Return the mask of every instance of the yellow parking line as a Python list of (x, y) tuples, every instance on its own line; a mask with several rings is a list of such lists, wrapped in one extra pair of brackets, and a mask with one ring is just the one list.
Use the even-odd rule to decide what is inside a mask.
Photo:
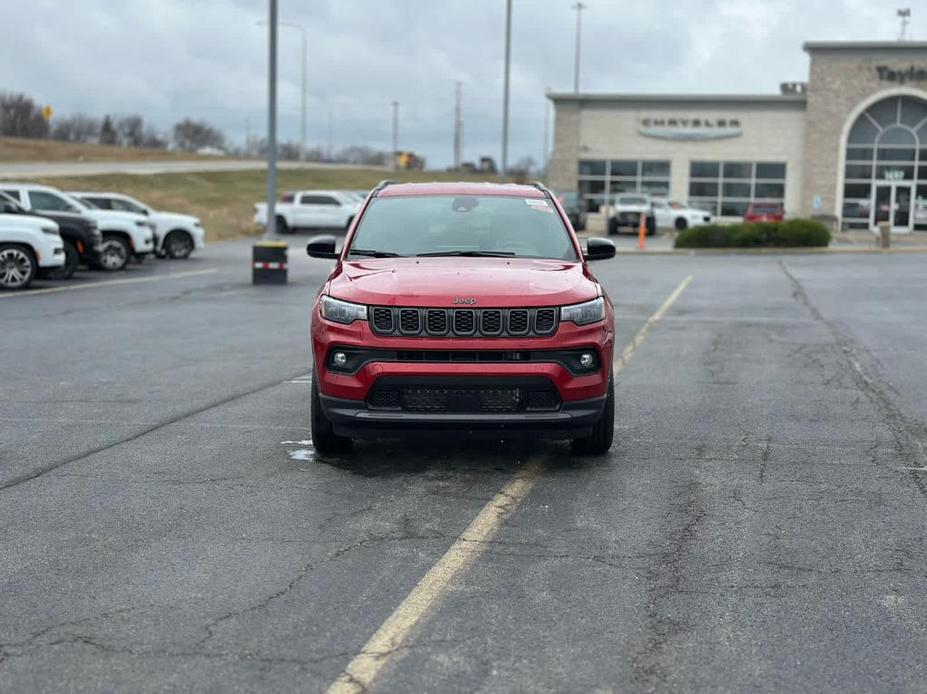
[[(361, 694), (368, 691), (373, 681), (422, 618), (444, 595), (456, 576), (469, 566), (481, 555), (504, 521), (530, 492), (539, 480), (544, 457), (538, 456), (527, 463), (482, 509), (475, 518), (440, 559), (425, 575), (396, 609), (378, 629), (327, 690), (327, 694)], [(674, 291), (637, 333), (632, 341), (614, 362), (615, 374), (625, 367), (647, 335), (682, 293), (692, 280), (691, 274)]]
[(675, 302), (691, 282), (693, 277), (689, 275), (681, 282), (652, 316), (648, 319), (629, 344), (625, 347), (620, 356), (616, 357), (613, 364), (613, 373), (617, 375), (627, 364), (652, 329)]
[(199, 276), (218, 272), (218, 269), (201, 270), (171, 273), (135, 278), (118, 279), (84, 284), (78, 284), (42, 289), (0, 294), (0, 299), (33, 296), (43, 294), (87, 289), (107, 286), (151, 282), (160, 280)]

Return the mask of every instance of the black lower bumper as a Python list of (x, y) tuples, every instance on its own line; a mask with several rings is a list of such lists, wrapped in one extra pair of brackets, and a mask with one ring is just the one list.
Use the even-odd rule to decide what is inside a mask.
[(418, 436), (441, 435), (449, 430), (467, 433), (472, 436), (509, 437), (525, 436), (556, 440), (588, 436), (604, 411), (606, 397), (562, 403), (557, 411), (505, 413), (445, 413), (371, 410), (364, 401), (338, 399), (320, 395), (323, 412), (332, 424), (336, 435), (354, 438), (394, 438), (412, 435)]

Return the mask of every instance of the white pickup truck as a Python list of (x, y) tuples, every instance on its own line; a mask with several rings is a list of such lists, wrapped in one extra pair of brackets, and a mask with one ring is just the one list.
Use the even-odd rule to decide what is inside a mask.
[[(347, 229), (362, 204), (357, 198), (342, 191), (322, 190), (308, 190), (284, 194), (275, 206), (275, 229), (278, 234), (290, 233), (303, 229)], [(265, 203), (255, 203), (254, 224), (261, 226), (266, 225), (267, 211)]]
[(81, 200), (48, 186), (23, 183), (0, 183), (0, 190), (8, 195), (28, 211), (45, 212), (74, 212), (96, 222), (103, 239), (99, 263), (101, 269), (111, 271), (122, 270), (132, 256), (141, 259), (154, 252), (154, 225), (143, 215), (98, 209)]
[(709, 223), (712, 215), (704, 210), (690, 207), (681, 203), (640, 193), (619, 194), (615, 199), (615, 204), (608, 222), (608, 234), (617, 234), (624, 228), (635, 233), (639, 228), (640, 214), (647, 214), (647, 235), (655, 234), (657, 228), (674, 228), (680, 232), (687, 228)]

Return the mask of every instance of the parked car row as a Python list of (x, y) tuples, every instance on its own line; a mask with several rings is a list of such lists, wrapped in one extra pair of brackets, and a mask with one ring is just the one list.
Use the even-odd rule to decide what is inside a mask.
[(129, 196), (106, 192), (66, 192), (47, 186), (30, 183), (0, 182), (0, 289), (24, 289), (38, 276), (68, 280), (80, 266), (110, 272), (121, 270), (133, 259), (140, 261), (150, 255), (184, 259), (205, 243), (205, 232), (199, 219), (191, 216), (160, 212)]
[(656, 233), (657, 228), (673, 228), (679, 231), (711, 222), (712, 218), (710, 212), (689, 206), (682, 203), (648, 195), (643, 193), (617, 195), (615, 203), (607, 222), (608, 235), (613, 235), (625, 230), (636, 232), (639, 228), (641, 216), (646, 214), (646, 234), (651, 235)]
[[(367, 191), (353, 190), (305, 190), (284, 193), (276, 203), (274, 213), (276, 234), (286, 234), (304, 230), (347, 230), (366, 198)], [(267, 203), (255, 203), (254, 223), (259, 226), (266, 226), (267, 218)]]

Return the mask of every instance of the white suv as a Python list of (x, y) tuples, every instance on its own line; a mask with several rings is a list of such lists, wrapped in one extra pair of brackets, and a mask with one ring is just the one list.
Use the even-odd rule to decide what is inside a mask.
[(76, 212), (96, 222), (103, 238), (100, 262), (101, 269), (111, 271), (123, 269), (133, 255), (139, 259), (154, 252), (154, 225), (143, 215), (102, 210), (51, 187), (36, 184), (0, 183), (0, 190), (11, 197), (27, 210), (39, 212)]
[(147, 217), (155, 226), (156, 254), (178, 259), (186, 258), (196, 249), (202, 249), (205, 245), (205, 231), (199, 218), (193, 216), (156, 210), (136, 199), (126, 195), (108, 192), (69, 192), (69, 194), (102, 209), (140, 214)]
[(65, 263), (64, 245), (56, 222), (47, 219), (19, 214), (0, 214), (0, 289), (9, 290), (25, 289), (40, 271), (63, 267)]

